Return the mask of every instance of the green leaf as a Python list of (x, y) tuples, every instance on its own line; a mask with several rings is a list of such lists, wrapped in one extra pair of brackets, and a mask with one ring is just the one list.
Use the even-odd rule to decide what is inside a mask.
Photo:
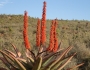
[(26, 53), (25, 53), (27, 58), (33, 63), (34, 63), (34, 58), (33, 60), (32, 55), (31, 57), (27, 51)]
[(68, 61), (69, 63), (70, 61), (74, 56), (76, 53), (75, 53), (71, 56), (70, 56), (68, 60), (63, 64), (61, 64), (63, 65), (59, 67), (58, 70), (60, 70), (64, 68), (67, 63), (68, 65)]
[(18, 50), (15, 45), (11, 44), (15, 51), (18, 57), (21, 57), (21, 54)]
[(4, 50), (9, 54), (13, 55), (15, 58), (16, 56), (17, 55), (12, 52), (6, 49)]
[(7, 59), (6, 61), (4, 57), (0, 57), (0, 61), (1, 59), (2, 61), (6, 66), (6, 67), (10, 69), (10, 65), (11, 66), (7, 61)]
[(54, 53), (53, 55), (51, 55), (42, 61), (45, 61), (42, 63), (42, 67), (44, 67), (48, 65), (48, 62), (49, 64), (54, 57)]
[(59, 66), (63, 64), (63, 66), (62, 68), (70, 61), (75, 54), (74, 52), (74, 54), (61, 60), (54, 65), (51, 69), (55, 69), (54, 70), (58, 69), (58, 67), (61, 67)]
[[(6, 60), (9, 66), (5, 65), (10, 69), (12, 68), (10, 67), (15, 68), (15, 66), (11, 63), (14, 63), (14, 59), (9, 55), (3, 51), (0, 50), (0, 52), (3, 56), (5, 60), (5, 62)], [(10, 61), (6, 58), (8, 58), (12, 61)]]
[(27, 70), (32, 70), (33, 64), (32, 66), (30, 62), (26, 62), (28, 63), (21, 62), (26, 69)]
[(26, 68), (14, 57), (13, 57), (15, 61), (15, 63), (19, 66), (20, 70), (26, 70)]
[(72, 67), (73, 68), (66, 69), (69, 70), (73, 70), (83, 65), (85, 63), (81, 63), (77, 65)]
[(38, 59), (36, 61), (32, 70), (40, 70), (42, 63), (42, 57), (38, 57)]
[(0, 50), (0, 52), (3, 56), (7, 56), (11, 61), (14, 61), (14, 59), (9, 55), (3, 51)]
[(14, 57), (10, 55), (9, 55), (6, 53), (0, 50), (0, 52), (1, 52), (3, 56), (7, 56), (11, 61), (15, 63), (19, 66), (20, 70), (26, 70), (24, 66)]
[(69, 47), (58, 57), (59, 58), (52, 63), (52, 64), (48, 66), (47, 70), (51, 69), (51, 68), (56, 64), (64, 57), (68, 50), (69, 50), (73, 47)]

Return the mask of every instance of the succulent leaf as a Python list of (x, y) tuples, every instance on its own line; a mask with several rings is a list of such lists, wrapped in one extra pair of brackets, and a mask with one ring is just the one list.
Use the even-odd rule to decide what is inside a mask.
[(20, 70), (26, 70), (26, 69), (14, 56), (13, 59), (14, 59), (16, 64), (19, 66)]
[(53, 60), (54, 55), (53, 55), (46, 60), (47, 61), (43, 60), (45, 62), (42, 63), (42, 67), (48, 66), (47, 65), (50, 61), (51, 63), (52, 58)]
[(51, 67), (52, 67), (58, 62), (63, 58), (61, 57), (64, 57), (68, 50), (72, 48), (73, 47), (68, 47), (59, 57), (57, 60), (55, 60), (51, 65), (50, 64), (48, 68), (51, 69)]
[(14, 59), (9, 55), (3, 51), (0, 50), (0, 52), (3, 56), (7, 56), (11, 61), (14, 61)]
[(56, 69), (61, 70), (64, 66), (65, 68), (65, 66), (69, 61), (70, 63), (70, 61), (72, 58), (76, 53), (74, 53), (74, 54), (60, 61), (51, 68), (55, 70)]
[(21, 57), (21, 53), (20, 53), (15, 45), (11, 44), (15, 51), (18, 57)]
[(32, 70), (40, 70), (42, 63), (42, 57), (39, 57), (36, 61)]
[(7, 53), (13, 55), (11, 56), (17, 57), (15, 56), (17, 55), (12, 52), (6, 49), (5, 50)]
[(69, 70), (73, 70), (83, 65), (85, 63), (81, 63), (77, 65), (72, 67), (73, 68), (66, 69)]
[(11, 66), (4, 57), (0, 57), (0, 61), (1, 59), (2, 61), (6, 66), (6, 67), (10, 69), (10, 65)]

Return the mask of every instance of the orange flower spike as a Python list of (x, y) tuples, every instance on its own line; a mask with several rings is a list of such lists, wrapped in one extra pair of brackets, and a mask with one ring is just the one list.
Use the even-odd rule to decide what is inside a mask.
[(53, 52), (56, 52), (58, 49), (58, 41), (56, 31), (57, 23), (57, 19), (55, 19), (54, 28), (54, 45)]
[(41, 44), (43, 45), (46, 41), (46, 2), (44, 0), (43, 5), (44, 3), (43, 10), (41, 23)]
[(55, 29), (57, 26), (57, 19), (55, 19)]
[(58, 47), (58, 40), (59, 39), (55, 38), (54, 45), (54, 47), (52, 51), (55, 53), (56, 51), (57, 53)]
[(54, 46), (54, 20), (52, 20), (52, 23), (50, 31), (50, 40), (49, 47), (47, 49), (48, 51), (52, 51), (52, 50)]
[(54, 26), (54, 31), (56, 34), (57, 23), (57, 19), (53, 20), (55, 21)]
[(40, 26), (40, 19), (38, 19), (37, 26), (36, 38), (36, 46), (40, 47), (40, 29), (41, 31)]
[(28, 21), (27, 12), (25, 10), (24, 17), (24, 28), (27, 29), (27, 28), (28, 24), (27, 26)]
[(28, 31), (27, 33), (28, 25), (28, 19), (27, 12), (25, 10), (24, 17), (24, 27), (23, 34), (25, 46), (26, 49), (30, 49), (31, 48), (30, 45), (28, 38)]

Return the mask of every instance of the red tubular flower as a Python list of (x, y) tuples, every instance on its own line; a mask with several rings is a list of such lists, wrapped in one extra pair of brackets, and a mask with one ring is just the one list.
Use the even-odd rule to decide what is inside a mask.
[(28, 38), (28, 31), (27, 33), (28, 29), (28, 19), (27, 12), (25, 10), (24, 17), (24, 27), (23, 34), (25, 46), (26, 49), (30, 49), (30, 44)]
[(44, 3), (43, 10), (41, 23), (41, 44), (43, 45), (46, 41), (46, 2), (44, 0), (43, 5)]
[(58, 41), (56, 33), (57, 21), (57, 19), (53, 20), (52, 23), (50, 33), (50, 43), (48, 49), (47, 47), (47, 51), (51, 51), (55, 53), (56, 51), (57, 53), (58, 47)]
[(57, 52), (58, 48), (58, 40), (59, 39), (55, 38), (54, 43), (54, 48), (52, 50), (54, 53)]
[(54, 47), (54, 20), (52, 20), (52, 23), (50, 31), (50, 40), (49, 47), (47, 49), (48, 51), (52, 51), (52, 50)]
[(57, 19), (55, 19), (54, 28), (54, 48), (52, 50), (53, 52), (57, 52), (58, 48), (58, 41), (56, 31), (57, 23)]
[(36, 38), (36, 46), (40, 47), (40, 27), (41, 29), (40, 24), (40, 19), (38, 19), (37, 26)]

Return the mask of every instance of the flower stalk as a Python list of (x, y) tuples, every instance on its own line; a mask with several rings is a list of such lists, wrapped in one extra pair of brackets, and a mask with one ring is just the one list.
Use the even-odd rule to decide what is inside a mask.
[(52, 20), (52, 22), (50, 32), (50, 40), (49, 47), (47, 49), (48, 51), (52, 51), (52, 50), (54, 47), (54, 20)]
[(39, 47), (40, 47), (40, 35), (41, 37), (40, 32), (41, 31), (40, 24), (40, 19), (38, 19), (37, 26), (36, 38), (36, 46)]
[(56, 19), (51, 21), (53, 22), (52, 23), (50, 31), (50, 43), (48, 48), (46, 49), (49, 51), (51, 51), (55, 53), (56, 51), (57, 53), (58, 47), (58, 41), (56, 31), (57, 24), (57, 20)]
[(27, 11), (25, 11), (24, 16), (24, 27), (23, 34), (24, 40), (25, 48), (30, 50), (31, 46), (30, 48), (30, 44), (28, 38), (28, 20)]
[(55, 19), (54, 28), (54, 47), (52, 51), (55, 53), (56, 51), (57, 53), (58, 47), (58, 40), (56, 31), (57, 25), (57, 19)]
[(44, 0), (43, 5), (44, 3), (43, 7), (43, 10), (41, 23), (41, 45), (44, 45), (46, 41), (46, 2)]

